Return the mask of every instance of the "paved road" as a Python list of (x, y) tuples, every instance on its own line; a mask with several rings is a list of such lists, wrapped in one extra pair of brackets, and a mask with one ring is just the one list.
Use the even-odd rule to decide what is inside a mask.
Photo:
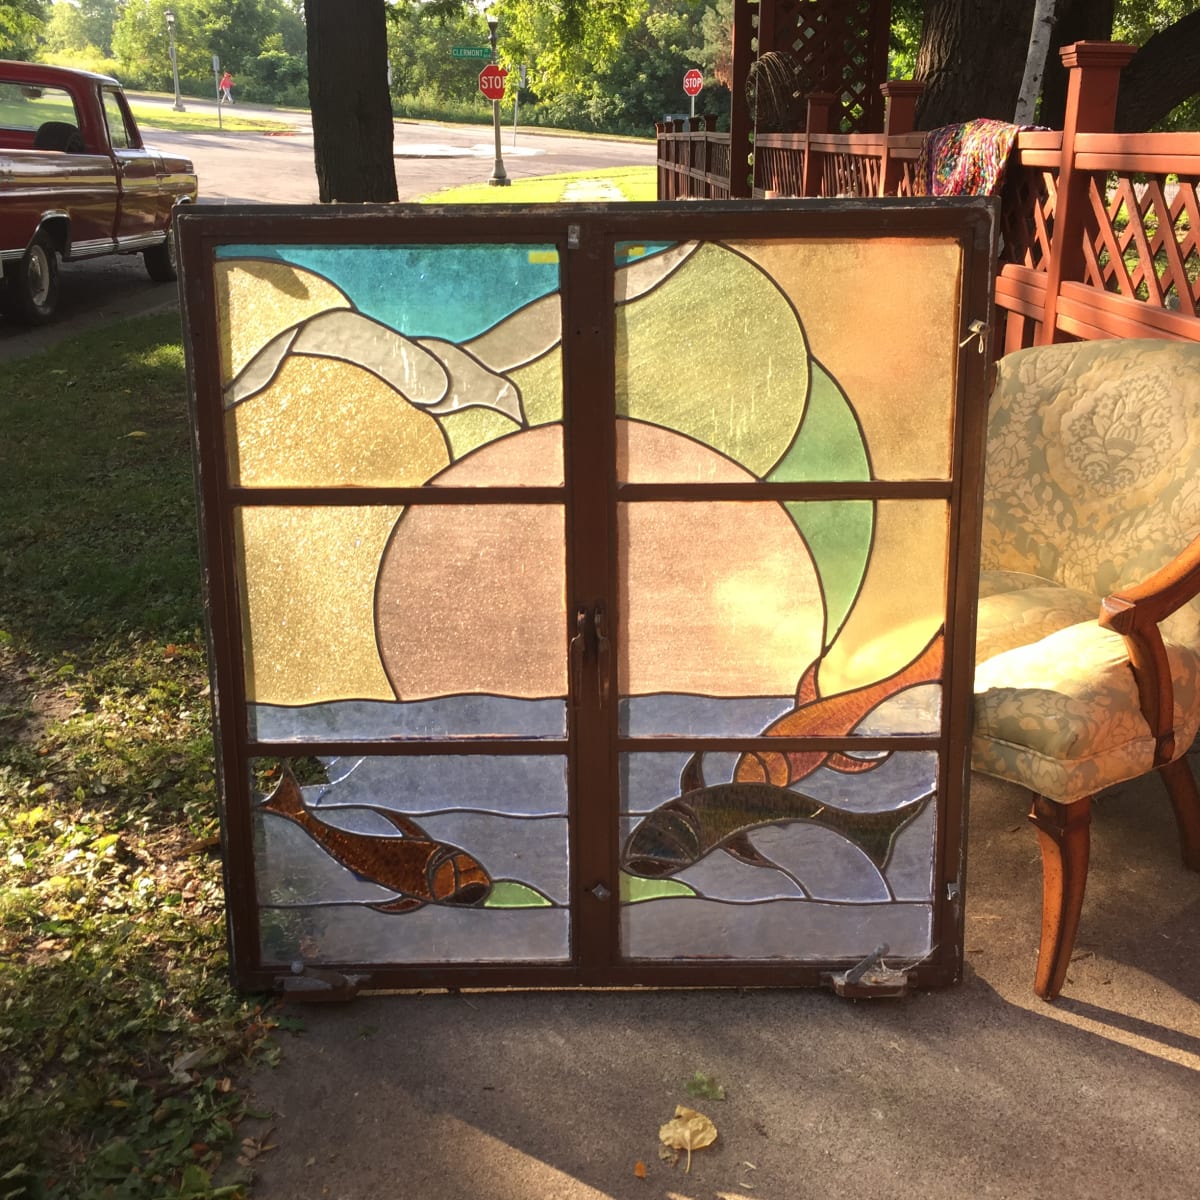
[[(207, 202), (315, 204), (318, 200), (313, 158), (313, 138), (309, 114), (237, 108), (238, 112), (260, 112), (289, 122), (292, 128), (284, 134), (236, 133), (179, 133), (147, 128), (147, 141), (163, 150), (188, 156), (196, 165), (201, 199)], [(122, 256), (62, 265), (60, 315), (50, 328), (31, 332), (0, 319), (0, 360), (42, 350), (100, 320), (139, 315), (175, 304), (176, 286), (149, 283), (139, 256)], [(445, 125), (398, 121), (395, 125), (396, 173), (400, 200), (412, 200), (450, 186), (488, 180), (494, 167), (494, 139), (490, 127)], [(514, 149), (511, 123), (503, 132), (502, 147), (507, 174), (514, 179), (570, 171), (652, 164), (656, 153), (652, 141), (601, 140), (518, 131)], [(188, 111), (214, 107), (187, 100)], [(154, 98), (138, 96), (138, 104), (155, 102)]]

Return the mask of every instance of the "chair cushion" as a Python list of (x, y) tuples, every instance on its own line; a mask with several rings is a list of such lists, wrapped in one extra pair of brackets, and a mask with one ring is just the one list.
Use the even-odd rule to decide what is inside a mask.
[[(1138, 692), (1122, 637), (1102, 628), (1092, 619), (1056, 630), (1032, 644), (1018, 646), (977, 661), (975, 676), (975, 721), (972, 748), (973, 769), (1019, 783), (1055, 801), (1066, 804), (1153, 768), (1154, 740), (1140, 710)], [(1200, 656), (1197, 651), (1164, 638), (1175, 689), (1176, 755), (1184, 754), (1195, 737), (1200, 720)]]
[[(997, 383), (990, 401), (981, 565), (986, 569), (1027, 572), (1100, 596), (1140, 581), (1186, 547), (1200, 529), (1200, 344), (1157, 339), (1111, 339), (1037, 347), (1008, 354), (999, 362)], [(1200, 596), (1169, 620), (1167, 627), (1181, 642), (1200, 641)]]
[(1003, 652), (1038, 641), (1049, 634), (1078, 623), (1096, 619), (1100, 612), (1101, 598), (1084, 591), (1065, 587), (1038, 576), (1015, 571), (993, 570), (981, 572), (977, 613), (976, 663), (983, 662)]

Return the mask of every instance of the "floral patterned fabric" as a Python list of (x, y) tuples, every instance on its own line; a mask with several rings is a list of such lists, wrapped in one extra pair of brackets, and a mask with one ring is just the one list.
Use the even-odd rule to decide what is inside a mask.
[[(1200, 532), (1200, 345), (1160, 341), (1116, 340), (1057, 345), (1016, 352), (1002, 360), (990, 408), (983, 524), (982, 574), (979, 605), (973, 767), (1012, 780), (1065, 803), (1151, 769), (1154, 745), (1140, 708), (1123, 640), (1095, 624), (1102, 596), (1138, 582), (1168, 562)], [(1200, 726), (1200, 605), (1198, 598), (1162, 623), (1176, 689), (1176, 748), (1182, 755)]]
[(914, 194), (938, 196), (999, 194), (1011, 152), (1022, 127), (991, 118), (979, 118), (965, 122), (944, 126), (930, 131), (923, 142), (914, 173)]
[[(1155, 744), (1139, 705), (1138, 692), (1122, 638), (1092, 621), (1063, 628), (1031, 645), (1011, 649), (977, 665), (975, 676), (975, 725), (972, 746), (972, 768), (1016, 782), (1065, 804), (1152, 769)], [(1176, 747), (1179, 753), (1186, 752), (1200, 727), (1200, 656), (1194, 650), (1166, 642), (1175, 690)]]
[(976, 661), (982, 662), (1013, 648), (1032, 644), (1049, 634), (1077, 623), (1097, 619), (1102, 599), (1091, 593), (1059, 586), (1052, 581), (1021, 573), (1004, 571), (986, 571), (981, 573), (977, 618)]

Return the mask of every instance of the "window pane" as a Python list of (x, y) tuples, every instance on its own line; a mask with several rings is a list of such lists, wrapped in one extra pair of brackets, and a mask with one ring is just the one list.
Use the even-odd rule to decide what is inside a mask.
[(73, 100), (68, 92), (61, 88), (39, 85), (35, 86), (0, 81), (0, 128), (36, 132), (40, 126), (48, 122), (62, 123), (78, 126), (78, 119)]
[(104, 90), (103, 95), (104, 111), (112, 146), (117, 149), (123, 149), (130, 148), (131, 142), (126, 126), (124, 113), (115, 94), (109, 90)]
[[(943, 240), (881, 239), (737, 241), (652, 247), (617, 246), (615, 359), (618, 416), (672, 431), (724, 457), (752, 477), (773, 482), (840, 479), (945, 479), (949, 477), (961, 255), (956, 245)], [(662, 458), (637, 442), (629, 428), (619, 438), (618, 478), (623, 482), (714, 480), (715, 462), (700, 455)]]
[[(342, 247), (246, 246), (221, 248), (216, 268), (229, 466), (232, 480), (246, 486), (418, 486), (426, 483), (465, 486), (562, 484), (561, 422), (562, 418), (561, 309), (557, 251), (552, 245), (462, 245)], [(510, 440), (522, 446), (499, 457), (487, 452)]]
[(735, 782), (743, 755), (697, 753), (685, 749), (669, 754), (628, 754), (621, 757), (621, 940), (625, 956), (668, 959), (706, 957), (813, 959), (863, 957), (884, 940), (897, 958), (918, 958), (930, 950), (938, 774), (937, 755), (929, 752), (899, 752), (880, 759), (868, 773), (846, 773), (826, 764), (793, 789)]
[(649, 501), (619, 505), (620, 622), (618, 658), (623, 734), (842, 736), (857, 732), (936, 735), (940, 728), (941, 630), (944, 623), (948, 514), (944, 501), (849, 501), (792, 503)]
[(256, 865), (263, 956), (272, 962), (348, 960), (385, 963), (563, 959), (569, 956), (567, 793), (565, 758), (556, 756), (476, 756), (309, 758), (285, 761), (257, 759), (252, 763)]
[(263, 738), (287, 738), (494, 735), (562, 736), (565, 722), (566, 650), (564, 514), (560, 505), (478, 505), (413, 506), (241, 507), (235, 514), (242, 594), (243, 657), (252, 728)]

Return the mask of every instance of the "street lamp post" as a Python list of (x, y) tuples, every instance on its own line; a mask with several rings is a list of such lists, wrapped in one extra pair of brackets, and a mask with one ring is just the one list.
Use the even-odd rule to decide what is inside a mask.
[(175, 15), (172, 9), (166, 9), (164, 13), (169, 35), (169, 55), (171, 61), (175, 96), (173, 110), (179, 112), (186, 111), (181, 98), (175, 39)]
[[(495, 155), (493, 175), (488, 181), (489, 186), (509, 186), (511, 182), (506, 173), (502, 158), (500, 116), (500, 100), (493, 100), (493, 118), (495, 149)], [(490, 14), (486, 18), (488, 27), (491, 52), (491, 62), (494, 67), (498, 63), (497, 46), (497, 32), (498, 18)]]

